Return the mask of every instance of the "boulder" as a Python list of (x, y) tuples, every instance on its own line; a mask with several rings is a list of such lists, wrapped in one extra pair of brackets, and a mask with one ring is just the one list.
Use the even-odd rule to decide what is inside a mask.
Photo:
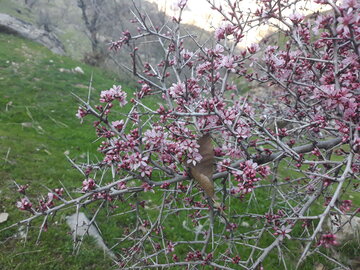
[(78, 66), (74, 68), (73, 71), (75, 73), (84, 74), (84, 72), (82, 68)]
[(334, 233), (336, 236), (336, 238), (339, 243), (342, 244), (347, 241), (355, 240), (359, 240), (360, 232), (360, 218), (356, 216), (342, 215), (338, 215), (334, 214), (336, 215), (331, 215), (329, 219), (328, 220), (328, 224), (327, 224), (333, 234)]
[(7, 221), (8, 219), (9, 214), (7, 213), (0, 213), (0, 223), (3, 223)]
[(60, 40), (54, 34), (37, 28), (31, 24), (19, 19), (3, 13), (0, 13), (0, 32), (12, 33), (41, 44), (48, 48), (53, 52), (57, 54), (64, 55), (65, 53), (64, 47)]
[(65, 218), (68, 225), (71, 229), (74, 234), (76, 232), (77, 236), (82, 237), (85, 235), (88, 235), (94, 238), (96, 245), (100, 248), (104, 250), (112, 259), (116, 259), (116, 255), (107, 247), (100, 234), (96, 227), (90, 221), (83, 212), (79, 212), (78, 214), (74, 214)]

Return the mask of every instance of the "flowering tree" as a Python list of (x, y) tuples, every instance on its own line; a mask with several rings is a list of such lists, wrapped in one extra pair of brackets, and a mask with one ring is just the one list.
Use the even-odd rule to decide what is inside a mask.
[[(139, 78), (140, 89), (131, 98), (117, 85), (100, 93), (99, 106), (79, 98), (82, 103), (76, 116), (81, 119), (88, 117), (95, 118), (94, 126), (101, 141), (99, 151), (103, 156), (102, 161), (92, 164), (72, 164), (84, 177), (80, 195), (72, 199), (66, 197), (62, 189), (55, 189), (37, 204), (25, 196), (16, 204), (19, 209), (30, 212), (31, 216), (19, 223), (28, 223), (38, 217), (48, 216), (70, 205), (75, 205), (79, 208), (97, 201), (107, 201), (119, 214), (133, 217), (132, 222), (122, 233), (118, 246), (123, 247), (116, 262), (121, 269), (141, 269), (178, 267), (185, 266), (192, 269), (203, 266), (220, 269), (257, 269), (267, 265), (274, 256), (287, 268), (300, 267), (308, 256), (316, 254), (345, 269), (349, 269), (345, 262), (326, 251), (339, 244), (331, 225), (334, 216), (346, 218), (346, 222), (337, 226), (338, 231), (359, 212), (348, 197), (358, 192), (360, 161), (360, 3), (355, 0), (334, 1), (322, 0), (313, 1), (331, 9), (310, 19), (296, 12), (286, 17), (287, 11), (296, 9), (298, 1), (259, 1), (258, 9), (253, 12), (242, 10), (241, 1), (227, 0), (219, 4), (208, 0), (209, 5), (223, 16), (223, 23), (215, 32), (215, 46), (198, 43), (195, 36), (181, 28), (181, 15), (188, 1), (180, 0), (177, 4), (179, 12), (173, 20), (162, 26), (153, 25), (150, 19), (134, 6), (134, 21), (138, 26), (138, 33), (124, 32), (121, 39), (110, 45), (115, 52), (125, 46), (130, 46), (133, 65), (126, 68)], [(250, 29), (261, 24), (273, 24), (287, 38), (287, 43), (269, 46), (255, 44), (240, 50), (238, 45)], [(137, 52), (154, 43), (165, 53), (161, 63), (145, 62)], [(241, 95), (236, 82), (245, 78), (260, 90)], [(122, 119), (116, 112), (127, 103), (132, 105)], [(170, 230), (175, 219), (182, 222), (182, 232)], [(198, 45), (197, 51), (189, 51), (186, 45), (192, 42)], [(26, 187), (20, 186), (19, 191), (25, 194)]]

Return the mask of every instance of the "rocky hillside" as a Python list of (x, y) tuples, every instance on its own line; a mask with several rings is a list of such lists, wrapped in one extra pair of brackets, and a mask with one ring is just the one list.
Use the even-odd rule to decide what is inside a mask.
[[(116, 0), (112, 1), (100, 0), (89, 1), (87, 0), (59, 0), (55, 1), (41, 0), (1, 0), (0, 13), (8, 14), (25, 22), (42, 31), (49, 32), (53, 35), (57, 36), (62, 43), (67, 55), (78, 60), (85, 60), (91, 64), (106, 66), (111, 69), (118, 68), (109, 57), (108, 45), (112, 40), (116, 40), (124, 30), (136, 30), (134, 24), (129, 21), (134, 17), (130, 10), (134, 10), (133, 1), (125, 0)], [(157, 5), (143, 0), (134, 0), (136, 6), (150, 17), (154, 26), (160, 26), (167, 22), (171, 26), (171, 18), (167, 17), (164, 13), (160, 12)], [(211, 40), (212, 34), (192, 25), (187, 25), (185, 28), (187, 32), (196, 34), (200, 41)], [(155, 46), (147, 46), (145, 58), (149, 60), (158, 61), (162, 54), (161, 50)], [(123, 54), (116, 54), (115, 57), (123, 63), (126, 62), (128, 52), (124, 51)]]

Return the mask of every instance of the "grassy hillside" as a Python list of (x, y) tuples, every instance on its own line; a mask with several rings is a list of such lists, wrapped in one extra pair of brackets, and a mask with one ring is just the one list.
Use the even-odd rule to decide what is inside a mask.
[[(89, 123), (81, 126), (75, 116), (77, 108), (77, 102), (70, 92), (86, 98), (88, 91), (87, 87), (93, 72), (93, 92), (97, 93), (119, 83), (116, 79), (93, 67), (89, 67), (65, 57), (61, 57), (53, 54), (44, 47), (17, 37), (0, 33), (0, 190), (0, 212), (9, 212), (9, 219), (4, 223), (0, 224), (0, 229), (26, 217), (27, 213), (20, 212), (15, 207), (15, 203), (20, 197), (15, 188), (14, 181), (20, 184), (30, 184), (29, 192), (33, 194), (46, 193), (45, 185), (50, 188), (61, 187), (61, 182), (70, 190), (81, 185), (82, 176), (72, 169), (63, 153), (68, 152), (71, 157), (84, 158), (88, 152), (94, 154), (97, 144), (90, 144), (96, 138), (94, 130)], [(94, 248), (90, 239), (86, 242), (81, 252), (77, 257), (71, 256), (72, 250), (71, 236), (65, 222), (59, 222), (59, 224), (51, 226), (47, 232), (42, 234), (40, 243), (35, 245), (37, 233), (30, 233), (26, 244), (23, 240), (17, 241), (10, 237), (18, 230), (11, 230), (0, 233), (0, 269), (108, 269), (112, 262), (105, 257), (102, 251)], [(83, 68), (85, 74), (60, 72), (59, 69), (71, 69), (77, 66)], [(33, 224), (34, 232), (38, 231), (40, 221)], [(65, 218), (65, 212), (60, 215), (60, 221)], [(111, 225), (108, 230), (114, 229)]]

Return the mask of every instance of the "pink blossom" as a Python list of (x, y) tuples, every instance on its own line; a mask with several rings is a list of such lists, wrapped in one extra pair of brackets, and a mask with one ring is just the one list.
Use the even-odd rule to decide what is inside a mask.
[(147, 156), (143, 156), (139, 153), (137, 152), (130, 155), (127, 161), (129, 163), (130, 169), (134, 171), (138, 169), (139, 167), (143, 167), (147, 166), (148, 157)]
[(143, 166), (139, 168), (141, 177), (146, 177), (144, 176), (150, 177), (153, 169), (151, 168), (153, 167), (147, 166)]
[(255, 187), (254, 183), (258, 181), (261, 179), (257, 177), (257, 171), (258, 165), (251, 160), (248, 160), (242, 163), (241, 163), (238, 170), (233, 170), (231, 174), (235, 177), (234, 178), (238, 183), (236, 188), (231, 191), (235, 194), (240, 193), (245, 194), (249, 193), (253, 191)]
[(113, 50), (117, 51), (120, 50), (123, 45), (128, 45), (131, 38), (131, 35), (129, 31), (128, 30), (124, 30), (126, 31), (122, 32), (123, 37), (119, 40), (114, 42), (111, 42), (110, 48), (108, 49)]
[(221, 66), (222, 66), (229, 70), (233, 72), (235, 72), (235, 69), (237, 65), (238, 64), (234, 63), (234, 58), (230, 56), (223, 56), (221, 62)]
[(192, 153), (191, 153), (188, 155), (187, 164), (192, 164), (194, 166), (199, 162), (201, 161), (202, 157), (199, 153), (194, 152)]
[(339, 207), (341, 211), (346, 212), (350, 211), (350, 210), (352, 206), (353, 205), (351, 200), (343, 200), (340, 205), (340, 207)]
[(56, 195), (55, 194), (54, 199), (58, 199), (58, 196), (61, 197), (63, 196), (64, 188), (55, 188), (54, 191)]
[(257, 170), (260, 175), (264, 177), (266, 177), (270, 175), (271, 174), (271, 170), (269, 166), (261, 166), (257, 167)]
[(338, 242), (336, 240), (336, 235), (334, 234), (332, 234), (328, 233), (330, 234), (325, 234), (321, 236), (320, 240), (318, 242), (318, 246), (324, 246), (326, 248), (330, 248), (332, 246), (338, 245)]
[(260, 48), (258, 44), (254, 43), (252, 44), (248, 47), (247, 48), (250, 54), (254, 54), (260, 50)]
[(169, 93), (172, 98), (176, 98), (184, 95), (186, 91), (185, 86), (185, 84), (183, 83), (176, 83), (178, 84), (173, 84), (172, 87), (169, 88)]
[(360, 4), (358, 0), (343, 0), (343, 4), (342, 2), (341, 8), (346, 9), (355, 9), (360, 8)]
[(145, 182), (142, 184), (142, 187), (145, 193), (146, 192), (150, 191), (154, 192), (152, 188), (152, 186)]
[(318, 35), (319, 33), (319, 29), (323, 29), (324, 28), (328, 25), (333, 21), (333, 17), (330, 15), (319, 15), (316, 19), (312, 28), (313, 31), (315, 35)]
[(178, 7), (182, 9), (186, 6), (187, 2), (187, 0), (177, 0), (177, 2), (176, 2)]
[(169, 183), (165, 183), (161, 185), (160, 188), (164, 189), (168, 189), (170, 185)]
[(112, 122), (113, 127), (119, 131), (121, 131), (124, 125), (124, 121), (122, 120), (117, 120)]
[(80, 119), (84, 118), (88, 113), (87, 112), (84, 108), (80, 107), (78, 107), (78, 110), (76, 114), (76, 117)]
[(32, 204), (27, 197), (22, 198), (20, 201), (19, 200), (16, 204), (16, 207), (20, 209), (20, 210), (24, 210), (28, 211), (31, 210)]
[(352, 97), (352, 93), (346, 88), (336, 89), (334, 84), (332, 85), (324, 85), (321, 87), (326, 95), (324, 101), (325, 106), (328, 108), (335, 108), (339, 107), (340, 110), (344, 111), (346, 106), (347, 108), (349, 104), (354, 102), (354, 100)]
[(225, 159), (217, 163), (217, 169), (219, 172), (223, 172), (227, 170), (227, 169), (231, 164), (231, 160), (229, 159)]
[(301, 41), (305, 43), (305, 44), (309, 44), (310, 40), (310, 32), (309, 25), (299, 25), (295, 28), (294, 29), (294, 35), (295, 35), (301, 38)]
[(239, 121), (236, 126), (234, 131), (237, 137), (237, 138), (241, 139), (245, 139), (249, 137), (251, 133), (251, 131), (250, 126), (243, 122), (241, 122)]
[(159, 126), (156, 126), (152, 129), (150, 129), (144, 132), (143, 142), (154, 147), (158, 147), (163, 145), (165, 143), (164, 141), (168, 134), (165, 132), (164, 131), (163, 127)]
[(232, 263), (237, 264), (239, 264), (240, 260), (241, 262), (241, 257), (238, 255), (236, 255), (236, 256), (232, 258)]
[(174, 252), (175, 249), (173, 248), (175, 247), (174, 243), (170, 242), (169, 242), (167, 246), (166, 253), (169, 253)]
[(152, 90), (150, 86), (147, 84), (143, 84), (140, 91), (137, 93), (136, 94), (137, 98), (141, 99), (141, 98), (145, 97), (145, 96), (150, 94)]
[(123, 190), (127, 188), (126, 186), (126, 182), (124, 181), (120, 181), (117, 185), (117, 187), (119, 190)]
[(25, 192), (29, 186), (29, 184), (25, 184), (27, 185), (21, 185), (19, 186), (17, 191), (20, 193), (25, 194)]
[(82, 191), (86, 192), (94, 189), (95, 187), (95, 181), (93, 179), (89, 178), (90, 179), (85, 179), (82, 184), (83, 188), (82, 187)]
[(47, 195), (47, 200), (48, 198), (47, 203), (49, 204), (53, 202), (53, 200), (57, 197), (53, 194), (55, 193), (49, 192)]
[(294, 13), (290, 15), (289, 14), (289, 19), (295, 24), (297, 24), (301, 22), (304, 18), (304, 16), (298, 13)]
[(219, 41), (223, 39), (228, 35), (230, 35), (234, 33), (235, 27), (233, 25), (229, 24), (226, 24), (220, 27), (215, 30), (215, 38)]
[(285, 62), (281, 55), (277, 55), (273, 53), (266, 53), (265, 60), (268, 65), (272, 70), (276, 71), (281, 70), (281, 72), (283, 72), (285, 71), (280, 69), (284, 66)]
[(190, 60), (194, 55), (194, 53), (190, 51), (185, 49), (185, 50), (182, 51), (181, 54), (185, 61), (186, 60)]
[(350, 31), (349, 27), (355, 22), (355, 18), (354, 18), (353, 14), (349, 13), (350, 14), (346, 13), (341, 17), (338, 17), (338, 23), (339, 23), (336, 29), (339, 34), (341, 33), (345, 36), (347, 37), (350, 35)]
[(226, 230), (226, 231), (231, 232), (237, 229), (238, 228), (238, 224), (234, 223), (229, 223), (228, 225), (227, 223)]
[(215, 32), (215, 38), (219, 41), (223, 39), (225, 39), (225, 29), (222, 27), (220, 27), (216, 29)]
[(291, 239), (291, 236), (289, 234), (292, 230), (287, 228), (284, 226), (282, 226), (281, 229), (277, 229), (275, 233), (273, 234), (279, 236), (279, 238), (281, 241), (284, 240), (285, 237), (289, 239)]
[(53, 207), (54, 205), (53, 201), (56, 197), (57, 198), (53, 193), (49, 192), (47, 195), (47, 199), (46, 201), (42, 199), (40, 200), (39, 201), (39, 205), (38, 209), (43, 212)]
[(212, 68), (212, 63), (207, 61), (197, 66), (196, 71), (197, 71), (197, 75), (202, 76), (200, 75), (204, 75), (207, 72)]
[(220, 56), (224, 51), (224, 47), (222, 45), (218, 44), (216, 44), (214, 49), (213, 52), (215, 56)]
[(114, 86), (108, 90), (102, 91), (101, 90), (100, 98), (100, 102), (104, 103), (108, 103), (111, 102), (116, 99), (117, 100), (120, 102), (120, 106), (122, 106), (126, 105), (127, 101), (126, 100), (127, 95), (123, 90), (122, 92), (122, 88), (119, 84), (119, 86), (112, 85)]

